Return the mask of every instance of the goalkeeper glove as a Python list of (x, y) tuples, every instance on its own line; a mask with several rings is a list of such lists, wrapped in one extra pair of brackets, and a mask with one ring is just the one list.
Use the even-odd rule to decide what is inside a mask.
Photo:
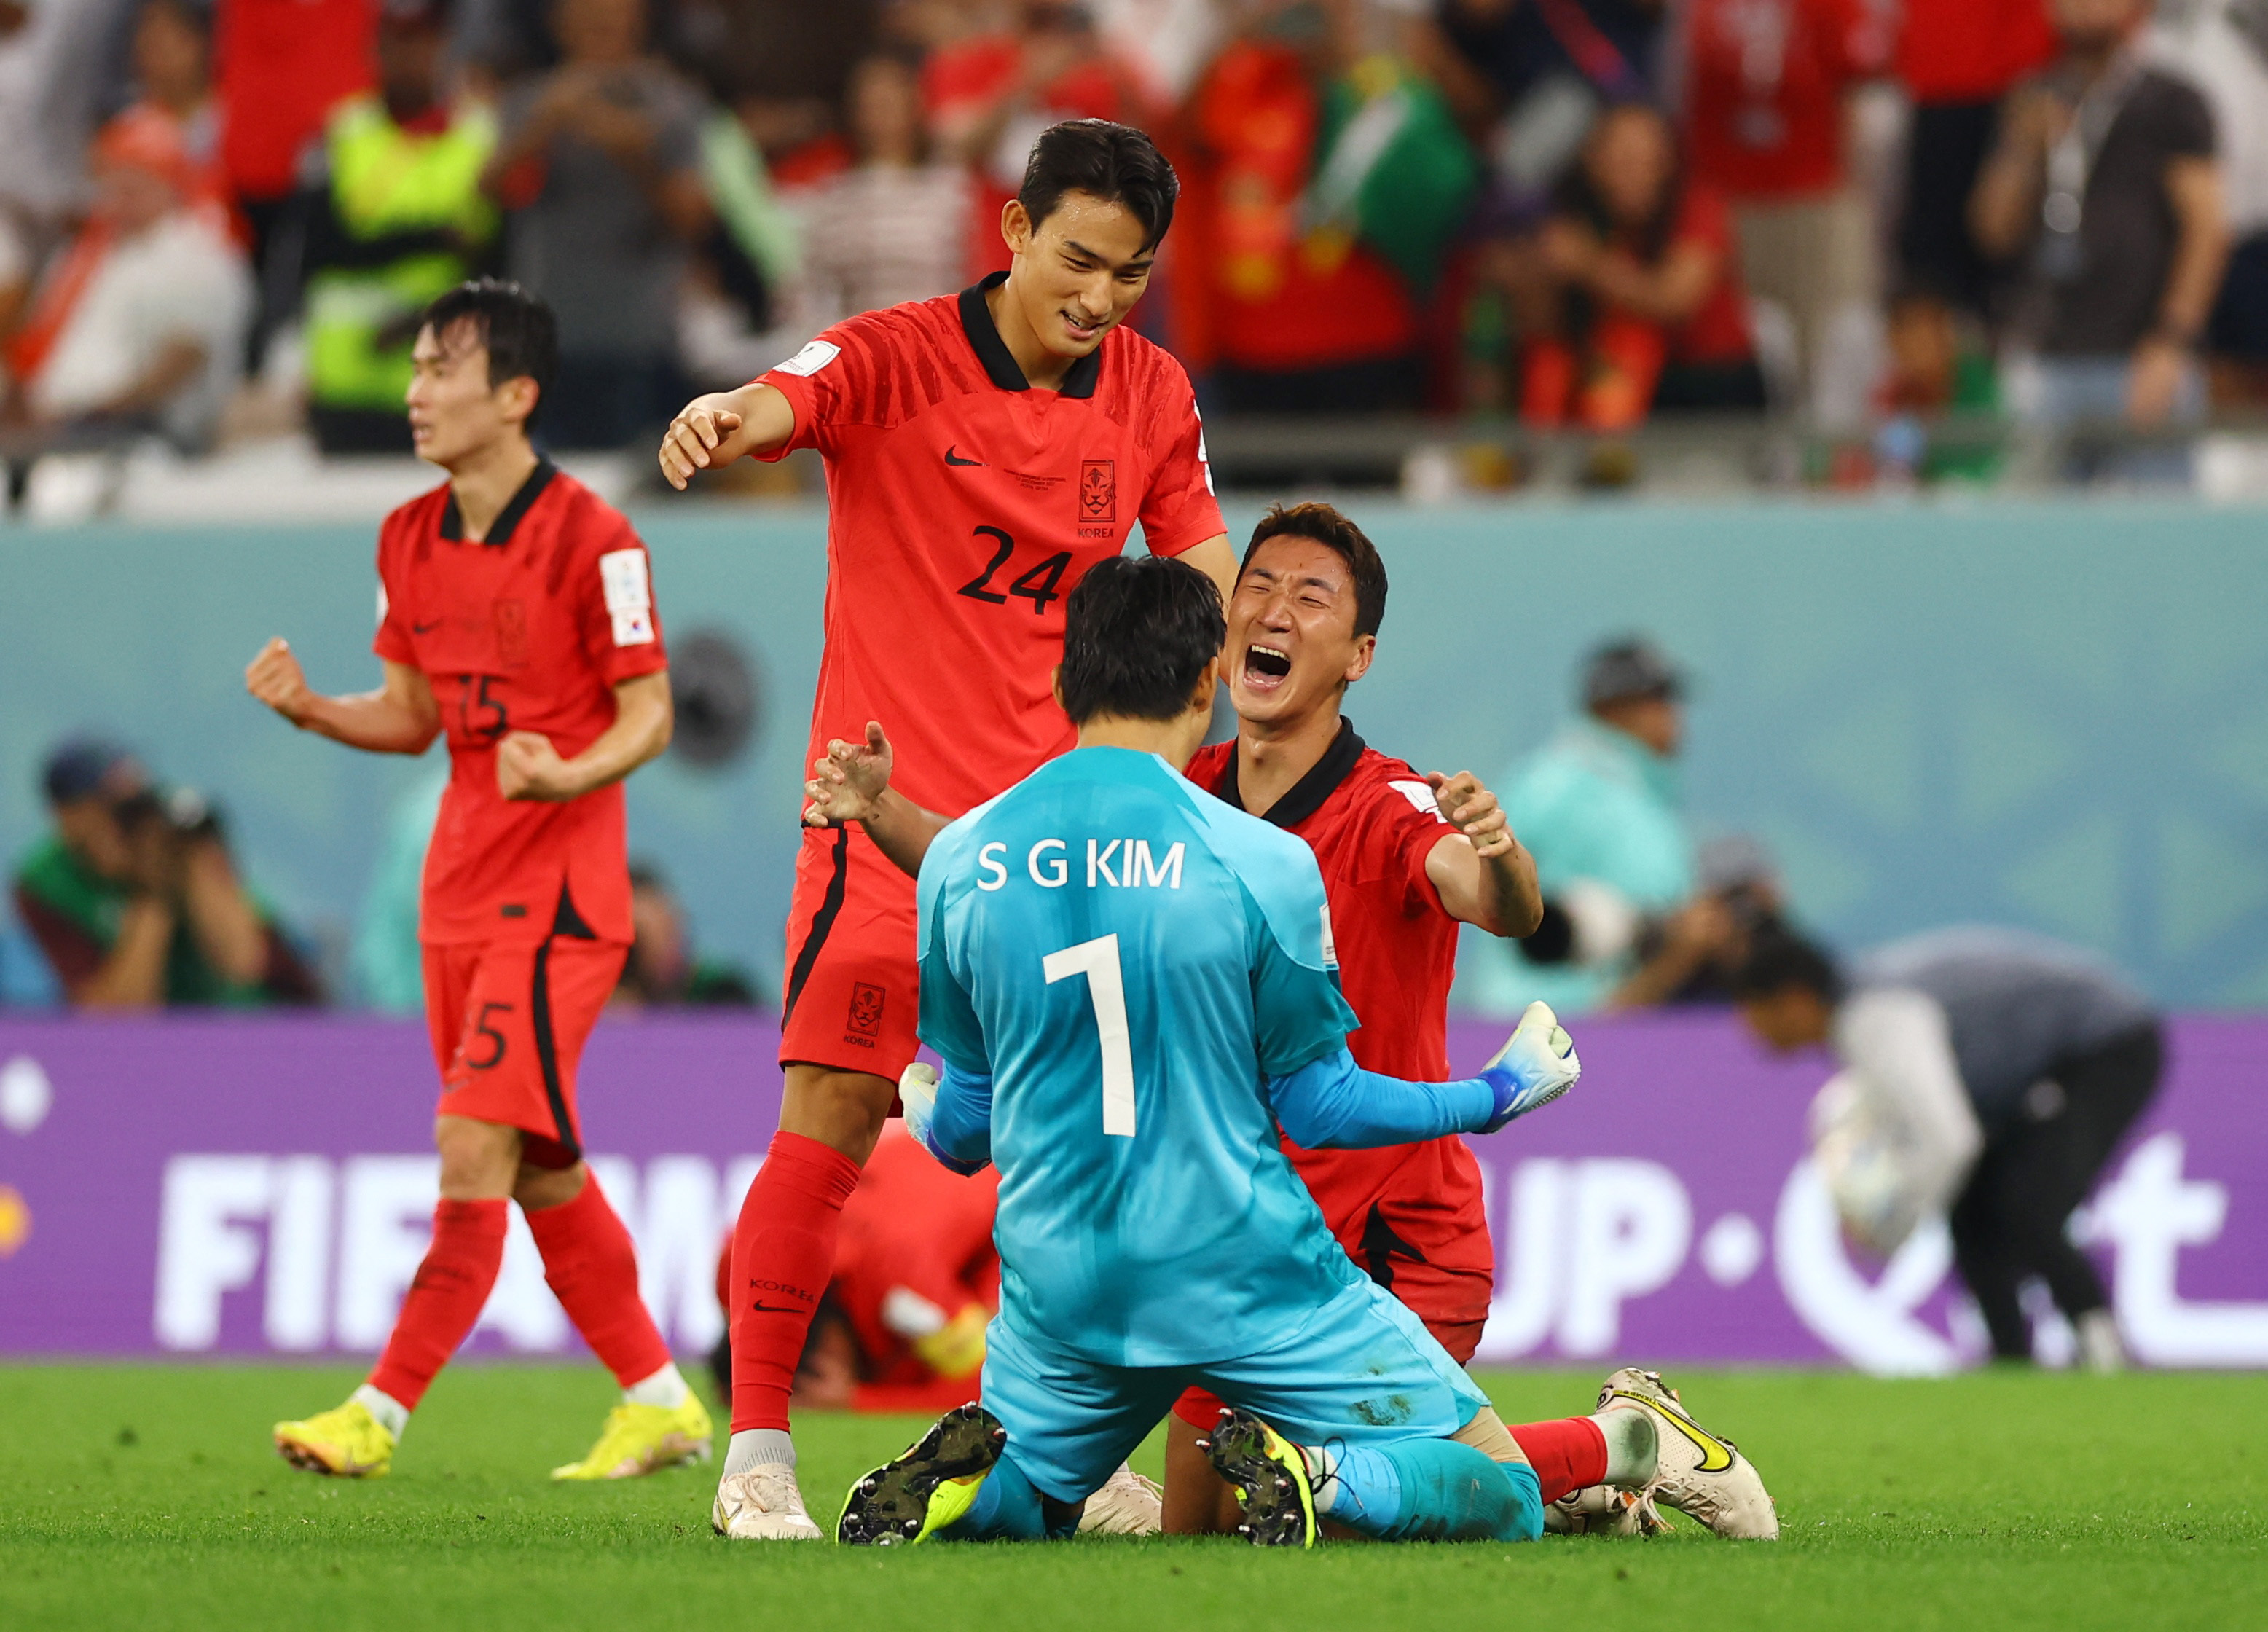
[(1565, 1093), (1580, 1078), (1580, 1067), (1570, 1036), (1548, 1004), (1539, 1001), (1529, 1004), (1515, 1031), (1480, 1074), (1496, 1095), (1494, 1114), (1479, 1131), (1490, 1134)]
[(918, 1060), (906, 1068), (899, 1082), (899, 1099), (908, 1130), (939, 1163), (957, 1174), (968, 1177), (981, 1171), (985, 1164), (963, 1162), (942, 1151), (933, 1141), (933, 1125), (938, 1097), (939, 1074), (934, 1067)]

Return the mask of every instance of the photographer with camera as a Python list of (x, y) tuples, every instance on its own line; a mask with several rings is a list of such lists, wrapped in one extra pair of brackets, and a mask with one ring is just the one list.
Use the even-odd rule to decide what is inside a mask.
[(77, 737), (55, 748), (44, 768), (43, 784), (55, 827), (20, 863), (13, 880), (16, 909), (45, 954), (72, 1008), (130, 1011), (166, 1005), (252, 1006), (320, 1002), (317, 980), (237, 874), (217, 813), (193, 790), (158, 790), (125, 750), (99, 739)]

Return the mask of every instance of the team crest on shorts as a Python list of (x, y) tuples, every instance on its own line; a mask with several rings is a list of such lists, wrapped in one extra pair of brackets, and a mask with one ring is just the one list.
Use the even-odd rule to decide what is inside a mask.
[(1082, 461), (1079, 496), (1079, 519), (1083, 524), (1114, 523), (1116, 518), (1115, 460), (1110, 459), (1086, 459)]
[(856, 1036), (872, 1038), (880, 1037), (886, 996), (884, 989), (873, 984), (859, 982), (853, 985), (847, 1018), (847, 1031)]

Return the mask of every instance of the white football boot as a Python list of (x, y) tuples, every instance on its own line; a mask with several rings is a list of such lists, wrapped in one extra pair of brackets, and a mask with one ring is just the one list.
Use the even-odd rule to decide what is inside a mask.
[(1080, 1535), (1151, 1535), (1160, 1533), (1162, 1526), (1162, 1490), (1157, 1483), (1122, 1463), (1101, 1488), (1087, 1498), (1077, 1529)]
[(1638, 1536), (1650, 1538), (1668, 1529), (1647, 1493), (1600, 1484), (1574, 1491), (1545, 1506), (1544, 1530), (1554, 1534)]
[(1683, 1406), (1676, 1391), (1654, 1371), (1626, 1367), (1607, 1377), (1598, 1398), (1598, 1410), (1639, 1409), (1653, 1415), (1658, 1432), (1658, 1474), (1644, 1495), (1688, 1515), (1720, 1537), (1775, 1540), (1780, 1533), (1775, 1507), (1755, 1467), (1732, 1444), (1702, 1429)]
[(735, 1539), (799, 1540), (823, 1540), (823, 1534), (807, 1513), (792, 1467), (784, 1463), (767, 1463), (720, 1479), (711, 1512), (712, 1527), (721, 1535)]

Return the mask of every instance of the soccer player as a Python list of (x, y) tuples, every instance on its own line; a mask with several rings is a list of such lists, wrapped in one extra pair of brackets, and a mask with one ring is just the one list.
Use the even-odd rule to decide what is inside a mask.
[[(884, 717), (909, 751), (906, 790), (927, 808), (957, 815), (1069, 746), (1073, 734), (1049, 695), (1049, 674), (1061, 650), (1064, 597), (1096, 562), (1117, 556), (1138, 519), (1152, 554), (1182, 558), (1227, 589), (1236, 565), (1211, 489), (1193, 393), (1178, 363), (1123, 326), (1145, 286), (1178, 192), (1173, 170), (1145, 135), (1105, 121), (1075, 121), (1042, 133), (1001, 223), (1012, 266), (966, 291), (848, 319), (748, 386), (695, 400), (671, 425), (659, 459), (674, 485), (746, 454), (769, 459), (814, 446), (826, 460), (830, 511), (826, 638), (812, 722), (813, 753)], [(917, 1050), (914, 886), (855, 828), (806, 832), (786, 933), (781, 1123), (735, 1230), (733, 1435), (711, 1517), (717, 1530), (739, 1538), (819, 1539), (795, 1481), (788, 1406), (796, 1363), (829, 1274), (842, 1211)]]
[[(1356, 1062), (1383, 1076), (1445, 1081), (1447, 1010), (1460, 921), (1509, 936), (1532, 931), (1542, 911), (1534, 869), (1493, 797), (1469, 774), (1426, 776), (1366, 746), (1341, 711), (1345, 690), (1369, 670), (1387, 602), (1388, 577), (1374, 546), (1351, 520), (1327, 504), (1272, 509), (1253, 532), (1228, 607), (1222, 672), (1240, 721), (1236, 740), (1198, 749), (1186, 773), (1197, 785), (1305, 840), (1316, 854), (1342, 952), (1341, 986), (1360, 1026), (1347, 1040)], [(1287, 1141), (1288, 1154), (1347, 1254), (1409, 1307), (1461, 1364), (1472, 1357), (1488, 1314), (1495, 1266), (1477, 1162), (1459, 1136), (1412, 1144), (1310, 1151)], [(1749, 1535), (1771, 1528), (1770, 1500), (1747, 1459), (1704, 1452), (1673, 1430), (1652, 1487), (1627, 1503), (1606, 1486), (1609, 1436), (1597, 1419), (1577, 1417), (1514, 1426), (1511, 1438), (1538, 1474), (1552, 1525), (1622, 1515), (1633, 1529), (1652, 1527), (1655, 1498), (1687, 1511), (1724, 1534)], [(942, 820), (887, 790), (894, 755), (887, 735), (873, 725), (865, 744), (833, 744), (806, 787), (817, 815), (867, 821), (880, 846), (902, 866), (917, 869)], [(1212, 1473), (1198, 1437), (1218, 1416), (1220, 1401), (1195, 1390), (1177, 1402), (1168, 1431), (1163, 1527), (1181, 1534), (1234, 1528), (1236, 1498)], [(1600, 1410), (1646, 1410), (1637, 1390), (1609, 1380)]]
[[(1505, 1433), (1486, 1400), (1412, 1314), (1349, 1261), (1278, 1144), (1278, 1122), (1306, 1146), (1381, 1143), (1494, 1128), (1566, 1092), (1579, 1070), (1565, 1034), (1540, 1004), (1481, 1077), (1457, 1083), (1408, 1084), (1362, 1072), (1344, 1047), (1354, 1023), (1333, 972), (1331, 918), (1313, 853), (1298, 840), (1201, 793), (1179, 774), (1209, 726), (1224, 625), (1217, 590), (1182, 563), (1120, 558), (1097, 564), (1071, 595), (1057, 692), (1079, 746), (946, 828), (929, 849), (920, 875), (921, 1035), (946, 1062), (943, 1080), (924, 1094), (922, 1067), (906, 1077), (909, 1128), (948, 1165), (998, 1166), (1002, 1308), (990, 1330), (980, 1406), (953, 1411), (913, 1450), (857, 1484), (837, 1532), (846, 1542), (1069, 1534), (1082, 1504), (1193, 1382), (1232, 1402), (1208, 1445), (1212, 1467), (1244, 1493), (1243, 1529), (1256, 1543), (1308, 1545), (1321, 1512), (1376, 1539), (1534, 1538), (1543, 1522), (1533, 1470), (1479, 1450)], [(1624, 1412), (1647, 1451), (1651, 1421)]]
[(632, 1240), (584, 1162), (575, 1092), (578, 1053), (622, 970), (632, 937), (622, 780), (668, 745), (673, 720), (666, 662), (644, 549), (625, 518), (535, 452), (527, 427), (556, 371), (556, 329), (550, 310), (515, 285), (482, 279), (445, 292), (423, 313), (407, 401), (416, 449), (451, 479), (385, 519), (379, 550), (380, 688), (352, 696), (316, 695), (288, 643), (272, 639), (247, 671), (247, 688), (295, 725), (367, 751), (416, 754), (446, 732), (452, 771), (424, 867), (421, 922), (427, 1016), (443, 1084), (434, 1135), (442, 1164), (432, 1240), (370, 1379), (342, 1407), (275, 1428), (277, 1450), (297, 1467), (342, 1476), (382, 1474), (425, 1388), (472, 1329), (500, 1271), (510, 1200), (519, 1202), (565, 1312), (625, 1391), (589, 1455), (553, 1473), (566, 1481), (630, 1476), (708, 1453), (711, 1428), (640, 1299)]

